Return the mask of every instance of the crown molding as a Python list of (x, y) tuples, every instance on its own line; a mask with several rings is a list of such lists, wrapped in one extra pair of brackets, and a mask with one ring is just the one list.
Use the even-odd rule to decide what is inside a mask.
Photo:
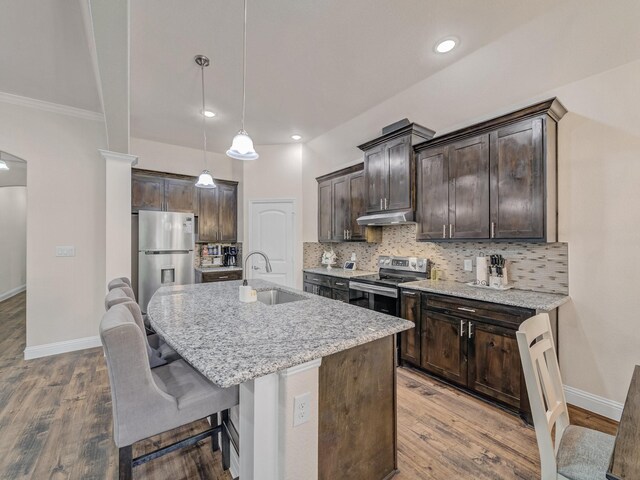
[(0, 92), (0, 102), (17, 105), (44, 111), (70, 116), (87, 120), (98, 121), (104, 121), (105, 119), (102, 113), (86, 110), (27, 97), (11, 94), (4, 92)]

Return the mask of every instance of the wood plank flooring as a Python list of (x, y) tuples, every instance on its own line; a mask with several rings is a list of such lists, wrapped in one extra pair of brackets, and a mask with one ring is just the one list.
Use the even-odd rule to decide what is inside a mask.
[[(22, 360), (25, 343), (25, 293), (0, 303), (0, 479), (117, 479), (117, 451), (112, 439), (111, 402), (105, 361), (100, 348), (27, 361)], [(398, 369), (398, 457), (400, 472), (394, 480), (439, 479), (539, 479), (539, 460), (534, 431), (518, 418), (415, 371)], [(220, 452), (212, 453), (209, 439), (194, 446), (165, 456), (134, 469), (134, 478), (160, 480), (194, 479), (231, 480), (230, 473), (222, 471)], [(179, 437), (206, 429), (205, 421), (192, 424), (179, 431), (158, 436), (136, 445), (134, 456), (167, 444)], [(585, 411), (571, 407), (572, 422), (611, 433), (616, 430), (616, 423)]]

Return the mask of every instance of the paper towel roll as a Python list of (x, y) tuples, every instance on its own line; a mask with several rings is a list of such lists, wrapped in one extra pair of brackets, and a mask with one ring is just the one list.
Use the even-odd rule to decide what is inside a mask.
[(476, 258), (476, 283), (479, 285), (488, 285), (488, 271), (487, 256), (481, 256)]

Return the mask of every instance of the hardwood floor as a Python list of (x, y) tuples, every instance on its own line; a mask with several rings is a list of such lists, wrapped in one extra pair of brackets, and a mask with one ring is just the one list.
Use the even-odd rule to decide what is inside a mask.
[[(117, 479), (117, 451), (112, 439), (111, 402), (105, 361), (100, 348), (27, 361), (22, 360), (25, 343), (25, 293), (0, 303), (0, 479)], [(412, 370), (398, 369), (398, 457), (400, 472), (393, 480), (440, 479), (539, 479), (539, 462), (534, 430), (512, 415)], [(230, 473), (222, 471), (220, 452), (212, 454), (209, 439), (191, 447), (173, 453), (134, 469), (134, 478), (161, 479), (190, 479), (231, 480)], [(134, 455), (171, 443), (177, 436), (206, 429), (205, 421), (192, 424), (181, 431), (158, 436), (136, 445)], [(572, 422), (611, 433), (616, 430), (616, 423), (585, 411), (571, 407)]]

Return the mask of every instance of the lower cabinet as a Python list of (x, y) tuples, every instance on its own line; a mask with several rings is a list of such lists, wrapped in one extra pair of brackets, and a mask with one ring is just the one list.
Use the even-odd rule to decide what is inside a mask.
[(401, 316), (415, 323), (416, 327), (401, 334), (401, 356), (402, 361), (434, 374), (448, 381), (518, 410), (525, 417), (530, 419), (530, 411), (515, 333), (522, 322), (535, 314), (534, 310), (489, 303), (442, 295), (403, 290), (401, 294)]
[(196, 270), (195, 275), (195, 283), (203, 283), (216, 282), (238, 280), (242, 280), (242, 270), (232, 271), (211, 271), (203, 272)]
[(303, 289), (305, 292), (349, 303), (349, 284), (348, 280), (338, 277), (334, 277), (326, 275), (314, 274), (305, 272), (304, 274)]

